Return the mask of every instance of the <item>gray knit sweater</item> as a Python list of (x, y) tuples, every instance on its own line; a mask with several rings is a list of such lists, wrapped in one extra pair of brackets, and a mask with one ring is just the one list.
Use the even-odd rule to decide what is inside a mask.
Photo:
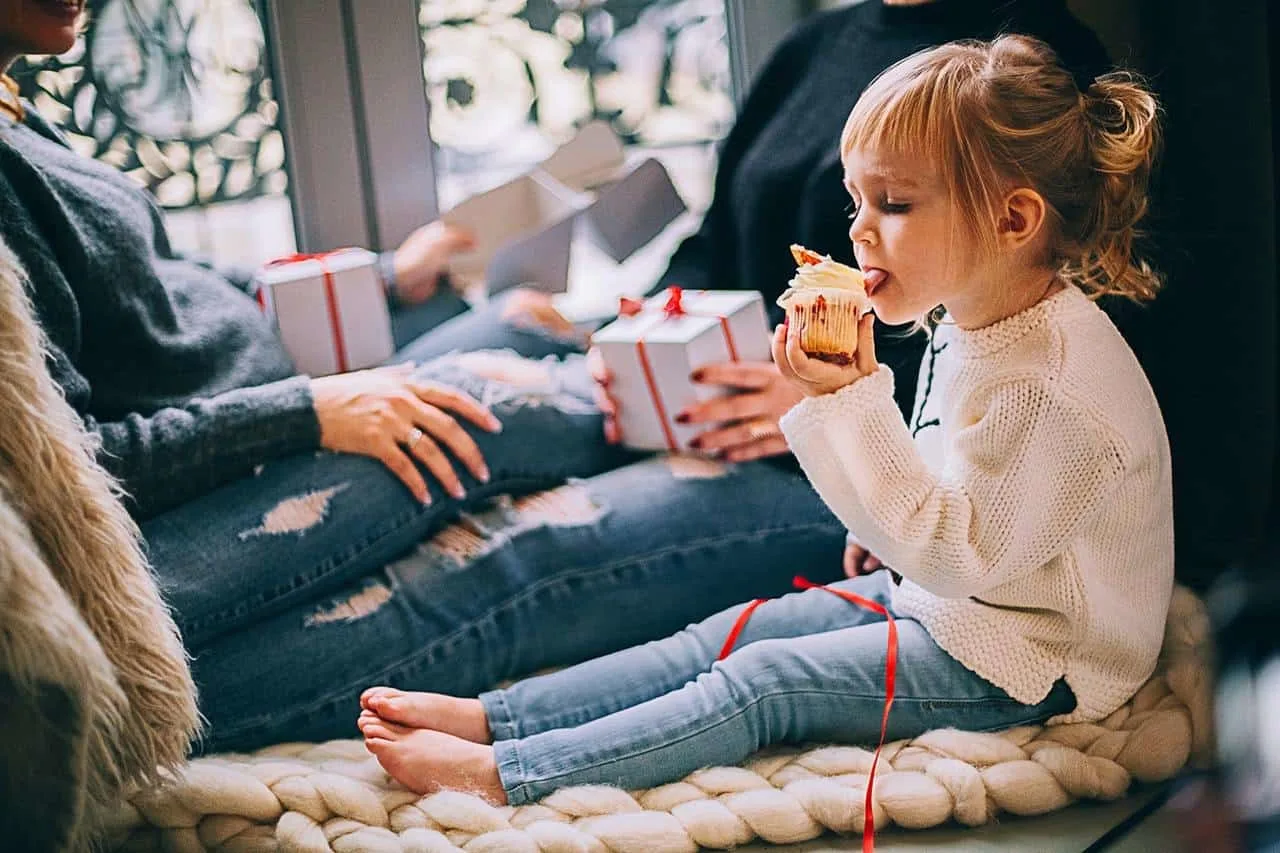
[(247, 276), (229, 276), (176, 256), (169, 246), (160, 212), (148, 194), (113, 168), (74, 153), (55, 129), (31, 111), (22, 126), (0, 117), (0, 234), (24, 265), (39, 322), (48, 336), (48, 366), (72, 405), (101, 443), (99, 459), (125, 485), (134, 515), (144, 519), (248, 474), (260, 462), (318, 447), (319, 430), (306, 377), (297, 376), (290, 359), (247, 293)]

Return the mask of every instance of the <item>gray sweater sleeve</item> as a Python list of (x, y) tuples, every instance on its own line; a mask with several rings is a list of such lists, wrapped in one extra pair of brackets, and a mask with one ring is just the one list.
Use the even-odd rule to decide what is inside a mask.
[(193, 399), (180, 407), (163, 408), (150, 414), (131, 413), (116, 421), (99, 421), (91, 415), (82, 414), (83, 423), (99, 442), (98, 460), (122, 483), (132, 515), (144, 520), (210, 492), (222, 485), (249, 475), (257, 465), (273, 459), (319, 447), (319, 426), (313, 407), (308, 376), (298, 376), (258, 386), (237, 389), (206, 399)]

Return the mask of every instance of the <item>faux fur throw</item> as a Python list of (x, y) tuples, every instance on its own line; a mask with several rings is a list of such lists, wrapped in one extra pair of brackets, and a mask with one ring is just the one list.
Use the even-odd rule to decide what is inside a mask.
[[(75, 767), (43, 767), (42, 772), (80, 780), (71, 846), (86, 846), (102, 819), (134, 787), (156, 783), (166, 769), (181, 766), (198, 725), (194, 686), (176, 626), (161, 598), (139, 547), (139, 532), (120, 502), (117, 486), (95, 461), (92, 442), (46, 369), (42, 339), (15, 255), (0, 241), (0, 672), (32, 703), (51, 688), (62, 689), (78, 717), (81, 740)], [(0, 739), (21, 737), (20, 731), (0, 731)]]

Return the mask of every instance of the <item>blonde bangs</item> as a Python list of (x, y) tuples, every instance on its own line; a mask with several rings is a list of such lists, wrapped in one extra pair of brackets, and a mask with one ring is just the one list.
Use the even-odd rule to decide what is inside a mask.
[(939, 117), (933, 113), (937, 102), (936, 79), (921, 73), (924, 69), (908, 65), (913, 56), (887, 69), (877, 77), (858, 100), (848, 118), (842, 133), (840, 150), (842, 158), (855, 150), (884, 152), (888, 154), (911, 157), (926, 155), (932, 158), (937, 152), (936, 144), (940, 141)]
[(999, 178), (990, 153), (971, 129), (980, 120), (975, 85), (985, 58), (979, 44), (968, 42), (956, 42), (909, 56), (884, 71), (869, 86), (852, 109), (841, 136), (841, 159), (858, 150), (922, 160), (931, 164), (942, 184), (965, 215), (968, 229), (984, 246), (995, 242), (982, 213), (987, 210), (994, 217), (994, 205), (999, 193)]

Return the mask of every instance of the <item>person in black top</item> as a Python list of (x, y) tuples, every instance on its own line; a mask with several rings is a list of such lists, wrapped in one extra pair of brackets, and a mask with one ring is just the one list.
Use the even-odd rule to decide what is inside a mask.
[[(424, 336), (397, 356), (415, 362), (453, 350), (509, 343), (522, 355), (565, 357), (540, 363), (488, 356), (450, 356), (413, 370), (379, 370), (313, 379), (298, 374), (236, 280), (174, 255), (151, 199), (107, 166), (75, 156), (27, 103), (0, 112), (0, 236), (22, 264), (39, 321), (49, 339), (49, 368), (101, 445), (100, 461), (123, 481), (163, 592), (193, 654), (210, 749), (247, 748), (279, 740), (321, 739), (350, 734), (361, 685), (373, 683), (467, 695), (542, 667), (572, 663), (671, 632), (743, 598), (785, 592), (796, 569), (821, 582), (839, 576), (845, 533), (793, 466), (659, 457), (641, 459), (606, 443), (582, 359), (571, 344), (501, 323), (494, 311), (474, 311)], [(1016, 30), (1045, 39), (1074, 67), (1102, 70), (1106, 55), (1060, 0), (942, 0), (914, 5), (868, 0), (860, 5), (812, 16), (790, 33), (760, 73), (722, 150), (715, 198), (700, 231), (680, 248), (658, 286), (753, 288), (770, 304), (791, 274), (786, 246), (793, 241), (850, 261), (837, 154), (840, 123), (870, 78), (898, 58), (943, 41)], [(705, 381), (737, 385), (747, 392), (688, 415), (708, 425), (703, 447), (728, 461), (789, 457), (775, 424), (796, 399), (769, 363), (706, 371)], [(58, 53), (72, 44), (79, 7), (56, 0), (0, 0), (0, 68), (24, 53)], [(452, 239), (429, 227), (395, 253), (408, 278), (432, 279), (446, 261)], [(890, 335), (884, 359), (908, 375), (921, 343)]]

